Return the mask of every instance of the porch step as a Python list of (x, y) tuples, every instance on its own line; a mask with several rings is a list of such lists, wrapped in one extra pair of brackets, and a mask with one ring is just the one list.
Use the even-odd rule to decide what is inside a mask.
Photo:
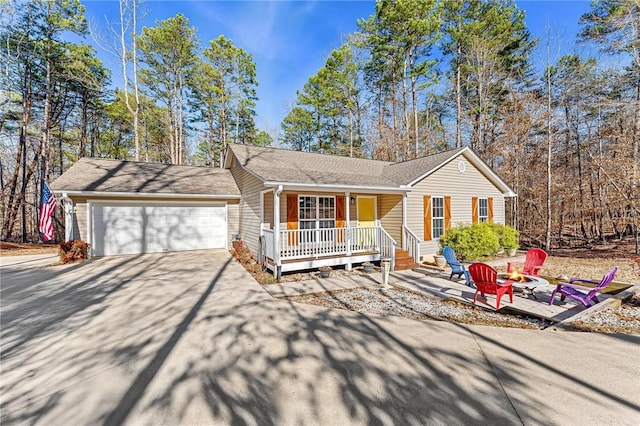
[(410, 255), (408, 251), (399, 249), (395, 251), (395, 264), (394, 271), (414, 269), (419, 268), (419, 264), (415, 262), (415, 259)]
[(403, 264), (395, 264), (394, 271), (409, 270), (420, 268), (418, 267), (421, 266), (417, 263), (413, 262), (412, 263), (401, 265)]

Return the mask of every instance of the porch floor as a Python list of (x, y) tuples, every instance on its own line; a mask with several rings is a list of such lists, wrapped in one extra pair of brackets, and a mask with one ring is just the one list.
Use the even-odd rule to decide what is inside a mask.
[[(309, 257), (292, 259), (288, 259), (282, 260), (282, 264), (288, 264), (301, 262), (305, 262), (315, 260), (319, 260), (338, 259), (364, 255), (378, 255), (381, 253), (377, 251), (365, 251), (363, 252), (359, 252), (352, 256), (340, 255), (342, 254), (334, 255), (330, 255), (314, 257)], [(268, 262), (272, 264), (274, 263), (273, 259), (267, 258)]]

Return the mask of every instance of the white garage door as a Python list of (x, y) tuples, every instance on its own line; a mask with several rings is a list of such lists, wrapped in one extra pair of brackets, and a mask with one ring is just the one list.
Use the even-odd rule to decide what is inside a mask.
[(94, 255), (98, 256), (120, 254), (129, 254), (219, 248), (225, 248), (227, 239), (226, 208), (224, 204), (160, 204), (138, 203), (116, 204), (97, 204), (91, 204), (92, 234), (91, 243)]

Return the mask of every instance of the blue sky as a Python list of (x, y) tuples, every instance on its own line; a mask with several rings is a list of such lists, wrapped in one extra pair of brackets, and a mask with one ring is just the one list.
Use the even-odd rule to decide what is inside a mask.
[[(147, 0), (142, 6), (143, 16), (138, 27), (155, 25), (155, 21), (165, 19), (180, 13), (186, 16), (197, 30), (197, 35), (203, 46), (222, 33), (238, 46), (252, 54), (257, 67), (258, 89), (257, 126), (272, 133), (279, 130), (280, 122), (296, 99), (296, 92), (322, 65), (330, 52), (341, 45), (347, 35), (357, 30), (357, 20), (373, 14), (375, 2), (370, 0), (352, 1), (215, 1), (209, 0), (191, 1)], [(528, 27), (534, 37), (544, 37), (547, 22), (557, 40), (554, 49), (573, 51), (579, 17), (589, 9), (589, 2), (581, 0), (557, 1), (516, 1), (520, 7), (526, 11)], [(107, 1), (83, 0), (88, 20), (98, 27), (105, 27), (105, 17), (115, 24), (118, 14), (118, 4), (116, 0)], [(98, 49), (100, 57), (113, 72), (113, 85), (122, 87), (117, 59)], [(534, 60), (545, 60), (539, 52)]]

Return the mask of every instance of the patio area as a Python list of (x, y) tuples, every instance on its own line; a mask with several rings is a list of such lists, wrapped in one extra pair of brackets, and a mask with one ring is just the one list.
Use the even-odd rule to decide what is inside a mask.
[[(464, 280), (449, 279), (449, 271), (420, 268), (412, 270), (390, 272), (388, 287), (404, 290), (420, 295), (429, 295), (444, 300), (452, 300), (494, 312), (524, 315), (542, 319), (556, 324), (576, 320), (617, 302), (623, 295), (602, 294), (598, 296), (600, 303), (587, 309), (581, 304), (568, 298), (563, 302), (558, 295), (553, 305), (549, 305), (551, 294), (556, 286), (552, 284), (536, 286), (533, 295), (514, 287), (513, 303), (509, 302), (508, 294), (502, 297), (500, 309), (496, 311), (496, 295), (488, 295), (484, 298), (479, 295), (474, 305), (475, 287), (469, 287), (464, 284)], [(380, 272), (369, 274), (360, 274), (356, 273), (336, 276), (326, 279), (315, 279), (267, 285), (263, 287), (274, 297), (291, 297), (337, 291), (352, 290), (360, 288), (380, 288), (382, 284), (382, 276)], [(630, 291), (637, 290), (635, 285)]]
[[(497, 312), (514, 313), (532, 316), (557, 323), (569, 319), (586, 310), (584, 306), (577, 302), (569, 299), (561, 302), (558, 295), (554, 304), (549, 305), (551, 294), (556, 286), (550, 284), (541, 286), (535, 287), (535, 298), (531, 296), (527, 297), (518, 289), (514, 287), (513, 303), (510, 303), (508, 295), (502, 296), (500, 308)], [(389, 285), (417, 293), (427, 293), (444, 300), (449, 299), (472, 305), (476, 287), (465, 286), (464, 280), (457, 281), (448, 279), (448, 275), (423, 269), (409, 271), (395, 272), (390, 275)], [(496, 301), (496, 296), (487, 294), (484, 298), (478, 296), (475, 306), (495, 311)], [(605, 294), (598, 296), (602, 304), (613, 296)]]

